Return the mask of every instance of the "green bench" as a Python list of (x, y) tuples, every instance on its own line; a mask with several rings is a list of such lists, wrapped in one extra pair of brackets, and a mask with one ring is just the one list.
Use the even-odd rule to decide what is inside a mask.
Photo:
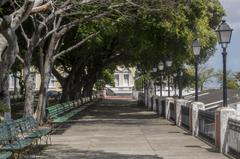
[(33, 143), (35, 139), (28, 138), (24, 138), (21, 133), (21, 131), (17, 123), (13, 121), (9, 121), (7, 122), (1, 123), (0, 128), (0, 146), (1, 144), (0, 151), (0, 158), (3, 159), (5, 158), (6, 159), (10, 157), (15, 153), (19, 154), (18, 155), (18, 157), (20, 153), (30, 147), (31, 149), (32, 147), (32, 143)]
[(8, 151), (0, 151), (0, 159), (6, 159), (11, 158), (12, 154), (12, 152)]
[(80, 107), (81, 104), (85, 104), (87, 101), (87, 99), (83, 99), (85, 100), (77, 100), (60, 104), (59, 104), (46, 108), (47, 113), (47, 117), (50, 122), (55, 123), (61, 123), (65, 122), (77, 114), (81, 111), (88, 107), (83, 105)]
[(1, 144), (0, 151), (0, 159), (6, 159), (11, 157), (14, 153), (18, 153), (18, 157), (20, 153), (21, 152), (28, 148), (32, 148), (33, 147), (33, 143), (39, 139), (41, 140), (42, 137), (46, 137), (46, 144), (49, 138), (51, 143), (50, 132), (51, 134), (51, 128), (39, 128), (38, 124), (34, 118), (32, 117), (24, 117), (13, 121), (8, 121), (1, 123), (0, 124), (0, 146)]
[(87, 105), (85, 104), (89, 104), (92, 101), (98, 97), (96, 96), (95, 95), (90, 98), (91, 97), (84, 97), (84, 98), (73, 101), (68, 102), (59, 104), (46, 108), (46, 110), (48, 121), (52, 122), (53, 123), (61, 123), (65, 122), (83, 110), (87, 108)]
[(48, 139), (49, 139), (51, 144), (51, 137), (50, 135), (52, 131), (52, 129), (48, 127), (42, 128), (39, 127), (39, 125), (34, 118), (29, 116), (30, 117), (24, 117), (14, 121), (16, 122), (14, 123), (18, 124), (18, 125), (20, 129), (22, 134), (23, 134), (24, 138), (39, 139), (41, 142), (42, 137), (46, 137), (46, 143), (48, 143)]

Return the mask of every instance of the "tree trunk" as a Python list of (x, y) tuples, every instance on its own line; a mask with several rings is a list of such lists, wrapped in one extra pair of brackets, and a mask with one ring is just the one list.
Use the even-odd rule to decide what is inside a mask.
[(43, 123), (46, 118), (46, 108), (48, 103), (47, 96), (48, 88), (51, 77), (53, 64), (54, 62), (53, 56), (55, 51), (56, 51), (55, 48), (58, 41), (59, 40), (57, 34), (53, 34), (47, 50), (44, 59), (43, 48), (44, 47), (40, 47), (40, 59), (39, 57), (40, 63), (39, 68), (41, 77), (41, 81), (39, 95), (39, 99), (36, 111), (34, 117), (35, 115), (35, 117), (39, 123), (39, 124), (43, 124)]
[(70, 85), (71, 81), (65, 80), (65, 81), (62, 87), (62, 91), (61, 102), (65, 102), (69, 100), (70, 100), (69, 93), (70, 95), (71, 86)]
[(32, 59), (33, 47), (30, 46), (30, 50), (29, 48), (28, 51), (25, 55), (24, 70), (24, 75), (25, 89), (25, 93), (24, 110), (24, 115), (27, 116), (33, 116), (34, 114), (34, 98), (35, 80), (34, 82), (32, 77), (31, 70), (31, 65)]
[(17, 81), (17, 77), (15, 76), (17, 76), (15, 72), (13, 76), (14, 78), (14, 95), (18, 94)]
[(46, 116), (46, 110), (45, 112), (47, 105), (47, 97), (48, 87), (51, 76), (50, 70), (51, 70), (50, 64), (49, 62), (45, 62), (44, 69), (44, 74), (41, 75), (41, 83), (39, 93), (39, 99), (37, 107), (35, 114), (35, 116), (37, 120), (40, 124), (43, 124), (44, 120), (45, 122)]
[(203, 83), (200, 87), (201, 92), (202, 92), (204, 88)]
[(86, 97), (91, 97), (92, 95), (93, 87), (96, 81), (96, 78), (94, 77), (93, 76), (95, 76), (94, 74), (92, 77), (91, 75), (88, 81), (87, 79), (85, 82), (85, 85), (83, 91), (83, 96)]
[(35, 81), (34, 83), (32, 76), (31, 78), (31, 73), (28, 73), (28, 74), (25, 80), (26, 84), (25, 82), (25, 94), (24, 109), (24, 115), (27, 116), (33, 116), (34, 112), (34, 91)]
[(0, 100), (8, 107), (9, 111), (9, 112), (4, 113), (4, 116), (5, 120), (10, 120), (11, 118), (11, 106), (9, 92), (9, 73), (12, 66), (15, 61), (16, 57), (16, 56), (19, 51), (17, 40), (17, 37), (14, 31), (10, 28), (9, 28), (6, 30), (1, 32), (6, 39), (8, 43), (8, 48), (3, 52), (2, 56), (2, 60), (0, 63)]

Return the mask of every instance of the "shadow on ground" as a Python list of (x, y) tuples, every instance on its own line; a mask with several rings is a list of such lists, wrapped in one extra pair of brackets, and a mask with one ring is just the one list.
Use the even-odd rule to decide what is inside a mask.
[[(132, 125), (141, 124), (143, 125), (150, 121), (146, 120), (147, 119), (155, 119), (160, 117), (156, 114), (150, 111), (143, 106), (138, 106), (137, 102), (132, 100), (118, 100), (114, 99), (116, 100), (103, 100), (100, 102), (90, 106), (82, 112), (73, 117), (69, 121), (59, 125), (54, 133), (54, 135), (61, 135), (68, 129), (72, 126), (78, 124), (85, 125), (92, 125), (102, 123), (100, 124), (117, 125)], [(154, 122), (150, 124), (154, 125)], [(159, 126), (159, 123), (155, 123), (158, 124)]]
[[(36, 157), (38, 159), (73, 159), (164, 159), (161, 157), (159, 157), (155, 155), (143, 155), (127, 154), (123, 154), (111, 152), (97, 151), (84, 151), (65, 146), (66, 145), (55, 145), (53, 146), (40, 146), (37, 148), (39, 153), (41, 154), (37, 154)], [(35, 156), (31, 156), (30, 158), (35, 158)]]

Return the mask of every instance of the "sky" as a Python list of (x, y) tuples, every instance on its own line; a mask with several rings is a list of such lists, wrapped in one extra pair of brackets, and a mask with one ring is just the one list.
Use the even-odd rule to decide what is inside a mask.
[[(231, 27), (234, 29), (232, 36), (231, 42), (227, 49), (228, 54), (227, 59), (227, 69), (236, 72), (240, 72), (240, 0), (220, 0), (221, 3), (225, 10), (227, 15), (224, 18), (230, 26)], [(218, 45), (215, 55), (209, 59), (209, 60), (206, 64), (206, 66), (213, 68), (214, 68), (217, 70), (222, 70), (222, 53), (221, 55), (222, 50)]]

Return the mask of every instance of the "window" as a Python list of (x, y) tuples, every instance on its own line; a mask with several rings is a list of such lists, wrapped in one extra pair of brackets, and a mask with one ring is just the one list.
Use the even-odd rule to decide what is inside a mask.
[(129, 74), (124, 74), (124, 86), (129, 86)]
[(120, 85), (119, 81), (120, 83), (119, 78), (119, 74), (115, 74), (115, 86), (119, 86)]

